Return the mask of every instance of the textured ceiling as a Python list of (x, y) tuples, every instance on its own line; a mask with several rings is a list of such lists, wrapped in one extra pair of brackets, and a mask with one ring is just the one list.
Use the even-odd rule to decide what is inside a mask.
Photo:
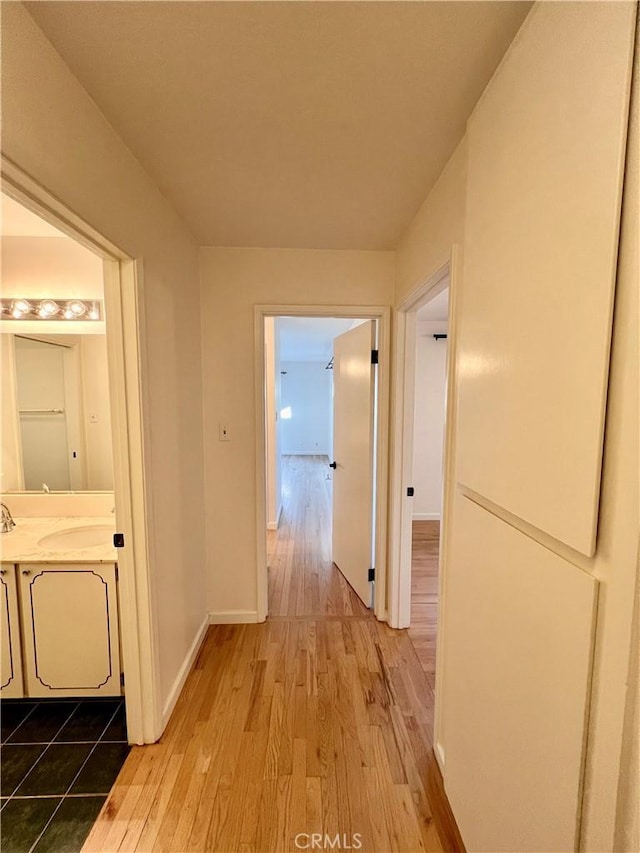
[(385, 249), (394, 247), (463, 135), (466, 119), (529, 9), (528, 2), (142, 2), (43, 2), (24, 4), (62, 57), (203, 245)]

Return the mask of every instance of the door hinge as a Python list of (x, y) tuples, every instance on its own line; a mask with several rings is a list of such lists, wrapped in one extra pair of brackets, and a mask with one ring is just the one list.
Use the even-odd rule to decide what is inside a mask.
[(118, 566), (117, 562), (114, 566), (115, 579), (117, 583), (119, 580), (119, 573)]
[(375, 581), (375, 568), (370, 568), (368, 571), (368, 581), (371, 582)]
[(115, 533), (113, 536), (113, 544), (115, 548), (123, 548), (125, 544), (124, 533)]
[(372, 349), (371, 352), (371, 363), (375, 365), (379, 363), (379, 350), (377, 349)]
[(121, 687), (124, 687), (125, 685), (125, 676), (124, 672), (121, 672), (120, 675), (120, 683)]
[(407, 490), (407, 496), (409, 497), (413, 497), (414, 495), (414, 487), (408, 487)]

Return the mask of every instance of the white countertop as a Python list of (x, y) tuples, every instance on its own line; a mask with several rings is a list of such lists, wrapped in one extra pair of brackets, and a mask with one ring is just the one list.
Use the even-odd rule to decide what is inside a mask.
[(15, 527), (8, 533), (0, 533), (0, 558), (3, 562), (14, 563), (37, 563), (41, 562), (52, 563), (117, 562), (117, 551), (111, 543), (89, 547), (60, 550), (45, 549), (37, 543), (45, 536), (61, 531), (99, 525), (111, 526), (115, 533), (115, 521), (113, 515), (107, 517), (14, 517)]

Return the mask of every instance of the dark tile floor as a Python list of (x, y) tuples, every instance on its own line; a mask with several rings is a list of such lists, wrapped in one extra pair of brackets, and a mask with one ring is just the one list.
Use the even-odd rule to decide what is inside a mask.
[(1, 744), (0, 750), (0, 849), (5, 853), (77, 853), (81, 848), (128, 754), (124, 705), (124, 698), (74, 700), (5, 700), (0, 703)]

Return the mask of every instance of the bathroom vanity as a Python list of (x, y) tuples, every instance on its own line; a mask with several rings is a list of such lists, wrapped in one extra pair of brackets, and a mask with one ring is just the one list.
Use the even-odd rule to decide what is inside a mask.
[(114, 696), (122, 693), (118, 626), (117, 553), (113, 545), (114, 517), (15, 517), (16, 526), (1, 538), (2, 558), (0, 565), (0, 690), (2, 697), (63, 697)]

